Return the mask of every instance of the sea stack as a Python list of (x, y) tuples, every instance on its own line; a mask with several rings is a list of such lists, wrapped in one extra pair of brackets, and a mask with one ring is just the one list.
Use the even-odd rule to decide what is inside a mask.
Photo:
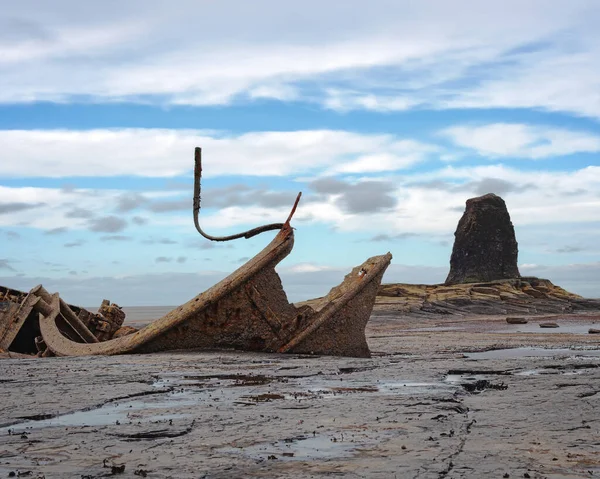
[(492, 193), (467, 200), (465, 212), (459, 222), (455, 234), (455, 240), (450, 262), (450, 271), (445, 284), (486, 282), (503, 279), (510, 279), (520, 277), (517, 264), (518, 254), (518, 247), (513, 226), (504, 199)]

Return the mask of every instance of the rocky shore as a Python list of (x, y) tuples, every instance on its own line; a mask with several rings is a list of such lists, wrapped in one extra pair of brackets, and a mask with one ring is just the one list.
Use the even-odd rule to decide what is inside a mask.
[(449, 285), (444, 284), (432, 285), (408, 284), (385, 284), (380, 286), (374, 311), (392, 311), (411, 316), (467, 316), (475, 314), (486, 315), (542, 315), (600, 311), (600, 300), (583, 298), (567, 291), (548, 280), (531, 277), (523, 277), (514, 279), (499, 280), (482, 283), (469, 283)]
[(503, 317), (412, 317), (393, 312), (380, 312), (373, 316), (366, 331), (373, 358), (361, 359), (216, 351), (183, 352), (125, 356), (2, 360), (0, 371), (0, 477), (60, 478), (137, 477), (172, 478), (295, 478), (299, 477), (392, 478), (590, 478), (600, 474), (598, 447), (600, 440), (600, 344), (597, 335), (577, 334), (578, 327), (599, 326), (600, 317), (590, 315), (560, 319), (560, 329), (522, 331), (523, 325), (508, 325)]

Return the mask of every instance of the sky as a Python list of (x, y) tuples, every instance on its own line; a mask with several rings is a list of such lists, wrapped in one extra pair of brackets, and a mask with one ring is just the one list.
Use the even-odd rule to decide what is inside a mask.
[(0, 284), (27, 290), (39, 283), (72, 303), (93, 307), (106, 298), (125, 306), (181, 304), (229, 274), (269, 243), (275, 232), (220, 245), (201, 238), (192, 226), (193, 147), (203, 148), (202, 228), (212, 235), (227, 235), (267, 223), (284, 221), (299, 190), (304, 194), (293, 221), (296, 238), (294, 250), (277, 268), (291, 302), (325, 294), (352, 268), (369, 257), (390, 251), (394, 257), (383, 282), (440, 283), (446, 279), (456, 226), (468, 198), (492, 192), (505, 198), (517, 235), (520, 274), (543, 277), (585, 297), (600, 297), (600, 30), (600, 3), (596, 0), (421, 0), (321, 1), (285, 2), (270, 0), (171, 1), (137, 0), (96, 2), (25, 0), (5, 3), (0, 11)]

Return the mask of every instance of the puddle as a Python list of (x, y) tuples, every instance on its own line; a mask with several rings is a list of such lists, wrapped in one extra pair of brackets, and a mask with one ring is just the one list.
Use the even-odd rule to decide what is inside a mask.
[(514, 373), (516, 377), (517, 376), (532, 376), (544, 374), (544, 370), (534, 369), (536, 370), (526, 370)]
[[(355, 397), (384, 396), (451, 393), (457, 387), (444, 382), (427, 382), (403, 381), (396, 378), (392, 381), (381, 380), (375, 381), (343, 379), (338, 376), (327, 377), (322, 375), (291, 377), (269, 377), (261, 375), (230, 375), (226, 374), (208, 375), (195, 375), (191, 373), (166, 373), (156, 377), (153, 384), (159, 394), (115, 401), (94, 409), (53, 416), (46, 411), (34, 418), (24, 418), (22, 423), (0, 428), (0, 435), (11, 433), (19, 434), (30, 430), (52, 427), (97, 427), (121, 424), (132, 424), (165, 421), (188, 417), (198, 413), (198, 407), (229, 407), (254, 406), (263, 407), (268, 404), (277, 404), (287, 401), (297, 402)], [(300, 442), (312, 451), (315, 447), (312, 442), (323, 439), (305, 438)], [(157, 388), (168, 389), (163, 395)]]
[(51, 427), (94, 427), (121, 424), (157, 422), (164, 422), (175, 419), (186, 417), (186, 414), (178, 414), (168, 413), (171, 408), (194, 405), (198, 402), (184, 393), (172, 393), (157, 400), (133, 400), (106, 404), (98, 408), (86, 411), (79, 411), (39, 420), (31, 420), (11, 426), (0, 428), (0, 435), (8, 434), (10, 429), (13, 435), (32, 430)]
[(428, 394), (444, 393), (451, 392), (454, 388), (442, 382), (390, 381), (363, 382), (357, 381), (344, 381), (342, 382), (338, 380), (326, 381), (321, 380), (317, 381), (308, 381), (308, 388), (306, 392), (298, 392), (296, 391), (286, 395), (286, 399), (294, 399), (296, 400), (338, 398), (346, 397), (350, 395), (360, 394), (365, 395), (405, 395)]
[(425, 327), (419, 328), (401, 329), (397, 331), (404, 332), (434, 332), (455, 331), (464, 330), (466, 327), (452, 326), (437, 326), (433, 327)]
[[(527, 370), (514, 373), (515, 376), (526, 376), (547, 375), (556, 375), (557, 371), (545, 369), (535, 369), (533, 370)], [(584, 373), (583, 369), (579, 370), (561, 371), (557, 374), (559, 374), (567, 376), (572, 375), (580, 375)]]
[[(169, 374), (163, 375), (155, 381), (155, 387), (174, 387), (182, 391), (187, 391), (200, 401), (202, 396), (206, 400), (230, 402), (243, 401), (258, 403), (265, 403), (284, 400), (304, 401), (309, 400), (346, 397), (350, 395), (387, 395), (447, 392), (449, 385), (442, 382), (424, 382), (395, 380), (391, 381), (380, 380), (374, 381), (343, 379), (334, 376), (329, 379), (321, 375), (290, 377), (270, 377), (259, 375), (214, 375), (206, 376), (189, 374)], [(341, 373), (352, 372), (354, 368), (340, 369)]]
[(479, 374), (472, 375), (466, 374), (448, 374), (445, 379), (445, 381), (451, 384), (455, 385), (459, 385), (466, 381), (476, 381), (485, 379), (490, 377), (489, 375)]
[(495, 390), (506, 390), (508, 387), (501, 381), (499, 381), (503, 375), (493, 374), (466, 374), (448, 374), (446, 377), (446, 381), (451, 384), (461, 387), (466, 391), (473, 394), (478, 394), (478, 393), (488, 389)]
[(261, 443), (246, 447), (228, 447), (219, 449), (220, 452), (243, 455), (258, 460), (297, 460), (304, 461), (312, 459), (322, 459), (346, 457), (351, 457), (357, 450), (372, 447), (381, 442), (382, 436), (377, 437), (365, 435), (345, 434), (339, 433), (335, 435), (298, 436), (269, 443)]
[(447, 392), (451, 389), (448, 385), (441, 382), (416, 382), (407, 381), (403, 382), (395, 382), (379, 383), (380, 392), (404, 395), (402, 394), (416, 394), (438, 392)]
[(513, 348), (511, 349), (499, 349), (474, 353), (465, 353), (465, 356), (470, 359), (513, 359), (529, 357), (588, 357), (600, 357), (600, 350), (566, 349), (527, 348)]
[(598, 328), (598, 324), (590, 324), (564, 325), (559, 322), (556, 323), (560, 326), (557, 328), (542, 328), (539, 326), (540, 322), (530, 323), (524, 324), (516, 324), (512, 325), (508, 324), (504, 328), (497, 330), (491, 332), (496, 333), (534, 333), (557, 334), (580, 334), (585, 335), (589, 334), (589, 329), (594, 328)]

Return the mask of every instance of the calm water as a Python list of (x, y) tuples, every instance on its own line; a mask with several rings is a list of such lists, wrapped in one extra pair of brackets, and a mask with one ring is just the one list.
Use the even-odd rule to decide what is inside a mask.
[(143, 322), (150, 322), (163, 316), (175, 308), (177, 306), (146, 306), (142, 307), (123, 307), (123, 310), (126, 314), (125, 324), (136, 322), (136, 323)]

